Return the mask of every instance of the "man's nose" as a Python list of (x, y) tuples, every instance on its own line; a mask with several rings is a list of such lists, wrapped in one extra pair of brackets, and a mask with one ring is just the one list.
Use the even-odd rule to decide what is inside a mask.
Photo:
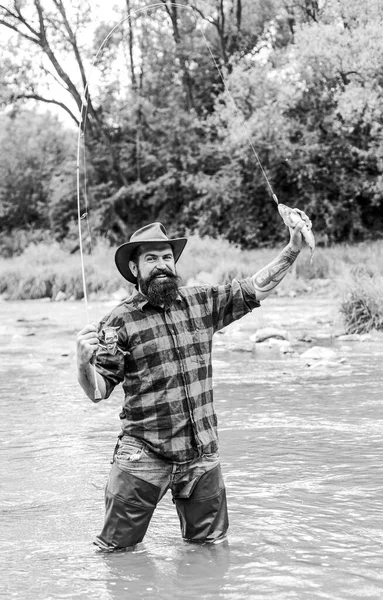
[(157, 269), (158, 268), (162, 269), (167, 270), (167, 265), (163, 258), (162, 257), (158, 257), (157, 265)]

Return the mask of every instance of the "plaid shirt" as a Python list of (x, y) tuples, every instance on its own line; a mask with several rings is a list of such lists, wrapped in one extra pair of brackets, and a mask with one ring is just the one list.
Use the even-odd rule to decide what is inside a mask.
[(235, 280), (230, 284), (218, 286), (181, 287), (175, 304), (167, 310), (151, 305), (145, 296), (135, 290), (131, 297), (118, 306), (99, 323), (100, 346), (96, 359), (96, 369), (105, 379), (108, 397), (116, 385), (122, 382), (125, 398), (121, 414), (123, 434), (132, 436), (142, 441), (152, 450), (165, 459), (177, 463), (187, 462), (200, 455), (214, 452), (218, 450), (217, 419), (213, 405), (211, 352), (213, 334), (259, 306), (251, 278), (239, 281)]

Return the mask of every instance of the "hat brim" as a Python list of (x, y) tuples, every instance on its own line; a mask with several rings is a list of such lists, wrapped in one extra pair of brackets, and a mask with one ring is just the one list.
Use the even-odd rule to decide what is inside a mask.
[(118, 270), (125, 279), (134, 284), (136, 283), (136, 279), (129, 267), (129, 262), (134, 251), (139, 246), (145, 244), (168, 244), (172, 247), (175, 263), (177, 262), (181, 255), (187, 242), (187, 238), (176, 238), (174, 239), (160, 239), (144, 240), (133, 242), (127, 242), (118, 247), (115, 254), (115, 263)]

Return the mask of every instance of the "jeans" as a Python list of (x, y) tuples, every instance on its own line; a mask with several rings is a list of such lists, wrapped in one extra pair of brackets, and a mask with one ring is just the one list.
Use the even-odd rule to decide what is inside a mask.
[(117, 446), (105, 493), (105, 503), (106, 509), (104, 527), (94, 543), (104, 550), (114, 550), (133, 546), (143, 540), (155, 508), (166, 492), (170, 489), (180, 522), (182, 536), (186, 541), (204, 543), (216, 543), (224, 538), (228, 528), (228, 519), (225, 487), (222, 477), (218, 453), (205, 455), (185, 464), (168, 463), (151, 451), (140, 441), (129, 436), (123, 436)]

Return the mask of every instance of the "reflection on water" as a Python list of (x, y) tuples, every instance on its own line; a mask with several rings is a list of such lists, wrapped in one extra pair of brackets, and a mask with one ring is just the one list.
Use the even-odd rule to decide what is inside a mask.
[[(277, 352), (239, 353), (220, 348), (215, 354), (215, 396), (220, 425), (221, 454), (228, 494), (231, 526), (229, 544), (211, 547), (188, 545), (180, 539), (178, 520), (169, 495), (155, 512), (146, 540), (132, 552), (102, 555), (92, 545), (93, 536), (98, 533), (103, 521), (103, 490), (118, 429), (119, 394), (96, 406), (85, 399), (75, 380), (73, 335), (85, 319), (78, 305), (1, 304), (3, 335), (0, 370), (1, 377), (0, 468), (1, 498), (0, 595), (25, 599), (92, 598), (103, 600), (166, 598), (307, 600), (316, 599), (381, 599), (383, 595), (383, 405), (381, 401), (383, 344), (377, 341), (346, 348), (347, 362), (328, 372), (317, 370), (308, 375), (296, 356), (283, 357)], [(97, 318), (106, 310), (100, 307)]]

